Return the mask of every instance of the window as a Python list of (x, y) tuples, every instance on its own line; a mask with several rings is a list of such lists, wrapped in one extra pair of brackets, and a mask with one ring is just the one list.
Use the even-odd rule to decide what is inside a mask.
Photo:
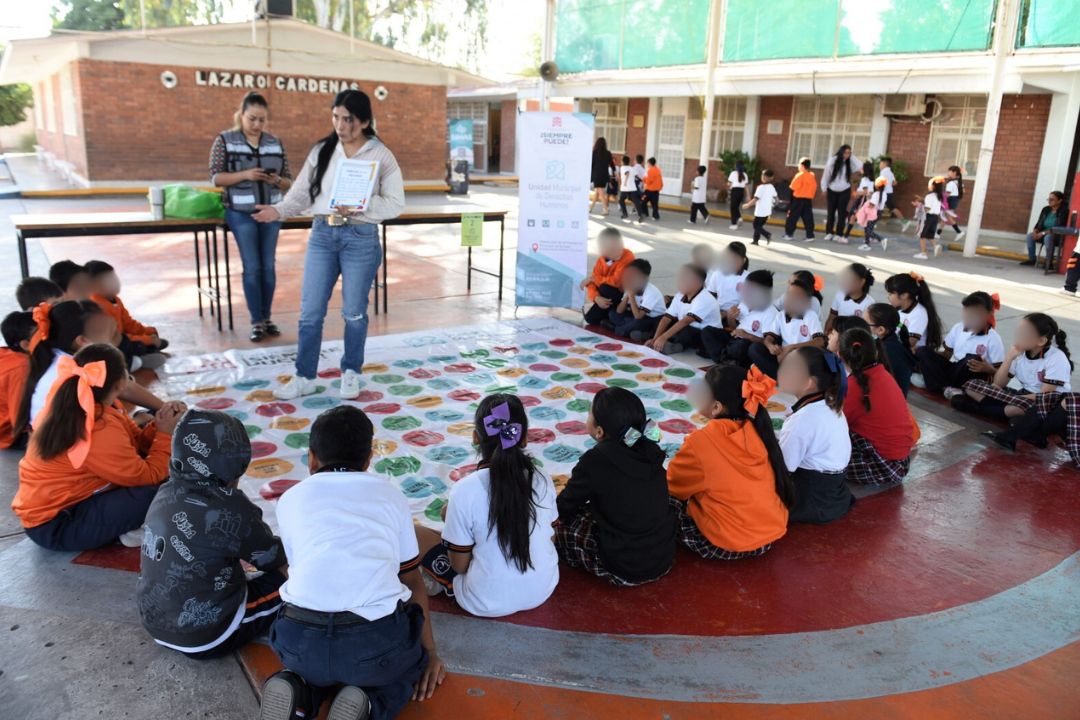
[(625, 151), (627, 126), (627, 99), (612, 99), (600, 100), (593, 100), (592, 109), (595, 119), (595, 138), (605, 137), (609, 150), (614, 153), (621, 153)]
[(486, 129), (488, 121), (488, 103), (482, 102), (449, 102), (447, 113), (448, 119), (473, 119), (473, 136), (474, 144), (483, 145), (486, 141)]
[(70, 65), (60, 73), (60, 90), (61, 112), (63, 131), (66, 135), (74, 136), (78, 134), (74, 91), (72, 74), (74, 68)]
[(718, 159), (724, 151), (742, 150), (743, 146), (747, 103), (745, 97), (715, 98), (712, 133), (711, 158)]
[(795, 98), (787, 162), (788, 166), (796, 166), (800, 158), (806, 156), (811, 158), (812, 166), (821, 168), (842, 144), (850, 144), (854, 156), (864, 160), (869, 154), (870, 140), (874, 101), (872, 96), (811, 96)]
[(924, 170), (926, 177), (941, 174), (951, 165), (962, 167), (965, 175), (974, 176), (977, 169), (986, 109), (986, 99), (982, 96), (955, 96), (939, 96), (935, 99), (941, 104), (941, 112), (931, 125), (929, 149)]

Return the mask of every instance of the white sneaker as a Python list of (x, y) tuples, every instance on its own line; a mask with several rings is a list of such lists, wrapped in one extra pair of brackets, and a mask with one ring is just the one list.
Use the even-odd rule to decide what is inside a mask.
[(950, 400), (957, 395), (961, 395), (965, 392), (962, 389), (954, 387), (946, 387), (943, 391), (943, 395), (945, 399)]
[(883, 238), (881, 241), (881, 248), (883, 252), (887, 250), (889, 242), (889, 238)]
[(815, 238), (813, 237), (806, 237), (804, 240), (805, 243), (811, 243), (815, 241)]
[(167, 357), (161, 353), (155, 352), (140, 356), (139, 356), (142, 362), (141, 364), (142, 368), (147, 369), (155, 370), (163, 367), (167, 360)]
[(920, 373), (912, 373), (910, 380), (910, 384), (916, 387), (924, 390), (926, 386), (924, 376)]
[(703, 224), (708, 224), (711, 216), (707, 215), (704, 218)]
[(858, 247), (858, 250), (864, 252), (868, 252), (872, 249), (870, 245), (865, 243)]
[(124, 547), (133, 548), (141, 547), (143, 542), (144, 534), (144, 529), (142, 525), (140, 527), (124, 533), (119, 536), (118, 540)]
[(737, 230), (739, 226), (736, 224), (731, 224), (733, 225), (729, 225), (729, 230)]
[(940, 256), (943, 250), (943, 245), (939, 244), (935, 244), (933, 253), (935, 258)]
[(291, 379), (283, 385), (273, 391), (274, 397), (280, 400), (292, 400), (302, 396), (310, 395), (316, 392), (317, 387), (313, 379), (304, 378), (298, 375), (293, 375)]
[(793, 236), (791, 236), (786, 234), (782, 236), (782, 240), (789, 241), (794, 240)]
[(962, 230), (956, 235), (957, 236), (953, 239), (957, 242), (963, 239), (966, 234), (966, 231)]
[(129, 372), (133, 372), (137, 371), (142, 368), (143, 364), (142, 358), (139, 356), (133, 356), (129, 368)]
[(913, 255), (914, 260), (915, 259), (922, 260), (927, 260), (929, 259), (927, 254), (921, 252)]
[(902, 225), (901, 231), (902, 233), (906, 233), (911, 225), (912, 224), (910, 220), (905, 220)]
[(830, 242), (834, 240), (836, 236), (830, 233), (831, 234), (827, 234), (823, 237), (825, 242)]
[(1076, 291), (1071, 291), (1065, 288), (1060, 288), (1058, 291), (1059, 294), (1066, 295), (1072, 297), (1076, 297)]
[(834, 243), (845, 245), (849, 244), (849, 239), (842, 235), (834, 235), (832, 239)]
[(365, 692), (359, 687), (346, 685), (339, 690), (332, 703), (326, 720), (368, 720), (371, 716), (371, 703)]
[(357, 397), (363, 385), (360, 373), (352, 370), (345, 370), (341, 377), (339, 393), (342, 399), (353, 399)]
[(696, 222), (697, 221), (688, 219), (688, 221), (687, 219), (688, 224), (696, 224)]

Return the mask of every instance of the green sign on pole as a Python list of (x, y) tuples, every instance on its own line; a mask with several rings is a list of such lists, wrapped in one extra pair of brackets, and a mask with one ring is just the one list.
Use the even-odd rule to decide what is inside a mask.
[(461, 217), (461, 247), (478, 247), (482, 246), (483, 229), (483, 213), (463, 213)]

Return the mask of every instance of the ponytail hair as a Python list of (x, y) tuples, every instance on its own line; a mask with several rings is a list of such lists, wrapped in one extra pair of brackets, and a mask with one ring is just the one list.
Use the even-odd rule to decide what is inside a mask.
[(714, 399), (723, 405), (727, 418), (736, 421), (750, 421), (765, 446), (770, 464), (774, 473), (776, 493), (787, 508), (793, 507), (795, 500), (795, 490), (786, 466), (781, 448), (777, 439), (767, 407), (763, 402), (752, 417), (746, 410), (742, 393), (742, 386), (748, 375), (747, 369), (730, 362), (726, 362), (710, 367), (705, 376), (705, 381)]
[[(370, 98), (363, 91), (350, 89), (339, 92), (332, 103), (332, 108), (345, 107), (357, 122), (365, 122), (369, 123), (362, 131), (366, 138), (376, 138), (375, 123)], [(309, 198), (312, 204), (322, 191), (322, 184), (331, 159), (339, 141), (336, 131), (332, 130), (329, 134), (316, 143), (319, 149), (316, 165), (312, 170), (309, 194)]]
[(941, 321), (935, 306), (930, 288), (923, 277), (915, 272), (896, 274), (886, 280), (885, 288), (888, 293), (900, 295), (909, 295), (925, 308), (928, 318), (928, 324), (925, 339), (928, 347), (937, 348), (942, 344), (942, 332)]
[(840, 338), (839, 347), (839, 355), (851, 372), (862, 391), (862, 401), (866, 411), (870, 412), (872, 408), (871, 404), (869, 380), (865, 373), (867, 369), (879, 363), (877, 346), (871, 333), (867, 329), (859, 328), (851, 328), (844, 332)]
[(745, 166), (744, 162), (740, 160), (735, 162), (735, 170), (738, 175), (739, 182), (746, 182), (747, 178), (745, 170)]
[(843, 405), (843, 389), (846, 378), (845, 372), (837, 357), (832, 355), (833, 361), (836, 365), (835, 370), (830, 367), (828, 357), (830, 353), (818, 347), (806, 345), (795, 349), (793, 353), (799, 356), (805, 364), (809, 375), (814, 379), (818, 391), (824, 394), (826, 404), (839, 415), (842, 411)]
[[(57, 387), (51, 406), (40, 424), (31, 435), (31, 442), (43, 460), (51, 460), (66, 452), (85, 436), (86, 414), (78, 399), (79, 377), (70, 377)], [(127, 373), (124, 357), (118, 349), (109, 344), (93, 344), (85, 347), (75, 354), (74, 359), (79, 366), (85, 366), (92, 362), (103, 361), (106, 368), (106, 378), (102, 386), (92, 388), (94, 403), (100, 405)]]
[(235, 112), (233, 117), (235, 130), (242, 130), (242, 117), (244, 112), (249, 108), (253, 106), (258, 106), (268, 110), (268, 104), (264, 96), (260, 93), (253, 91), (249, 91), (242, 99), (239, 109)]
[(876, 281), (872, 272), (865, 264), (856, 262), (849, 265), (847, 269), (857, 277), (863, 281), (862, 294), (864, 298)]
[(1048, 342), (1046, 349), (1054, 345), (1066, 355), (1071, 367), (1075, 367), (1071, 358), (1071, 354), (1067, 346), (1067, 334), (1052, 317), (1044, 313), (1031, 313), (1022, 318), (1033, 326), (1040, 337), (1048, 337)]
[(608, 387), (596, 393), (592, 401), (591, 410), (595, 423), (603, 430), (604, 436), (601, 442), (629, 442), (626, 438), (628, 431), (632, 430), (641, 435), (629, 446), (636, 449), (644, 446), (651, 442), (645, 435), (646, 425), (648, 421), (644, 405), (639, 397), (631, 391), (618, 387)]
[(741, 272), (748, 272), (750, 263), (748, 258), (746, 245), (740, 241), (733, 241), (728, 243), (725, 250), (730, 252), (742, 260), (742, 265)]
[(962, 168), (954, 164), (947, 169), (956, 175), (955, 181), (957, 182), (958, 192), (957, 197), (958, 201), (963, 199), (964, 195), (963, 174)]
[(537, 471), (533, 459), (524, 449), (529, 420), (518, 396), (500, 393), (487, 396), (479, 403), (474, 420), (474, 432), (478, 441), (481, 466), (490, 469), (488, 531), (494, 530), (500, 549), (505, 557), (522, 573), (533, 567), (530, 555), (530, 533), (537, 520), (533, 483)]
[[(876, 303), (868, 306), (867, 313), (871, 324), (886, 328), (890, 334), (896, 334), (904, 351), (910, 354), (910, 335), (906, 326), (900, 322), (899, 311), (888, 303)], [(883, 352), (883, 347), (879, 347), (879, 352), (883, 363), (892, 371), (887, 353)], [(882, 342), (879, 337), (876, 342)]]
[(820, 278), (808, 270), (798, 270), (793, 273), (796, 281), (791, 284), (799, 284), (807, 293), (811, 297), (816, 298), (819, 302), (823, 302), (823, 297), (818, 288)]

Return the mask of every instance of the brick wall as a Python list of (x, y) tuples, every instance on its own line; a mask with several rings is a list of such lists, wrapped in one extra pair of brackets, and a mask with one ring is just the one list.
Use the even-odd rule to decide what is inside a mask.
[[(61, 88), (59, 74), (54, 74), (34, 87), (40, 99), (47, 93), (51, 96), (51, 108), (42, 99), (42, 111), (44, 127), (35, 129), (38, 144), (54, 155), (56, 160), (71, 163), (80, 176), (87, 177), (88, 165), (84, 137), (84, 123), (81, 111), (82, 104), (79, 79), (76, 71), (72, 78), (72, 90), (74, 94), (74, 104), (76, 135), (65, 134), (63, 116)], [(54, 131), (49, 132), (46, 114), (52, 109)], [(61, 72), (68, 73), (68, 68), (64, 67)]]
[(515, 161), (517, 105), (516, 100), (505, 100), (501, 102), (500, 127), (500, 172), (516, 172)]
[[(630, 156), (632, 161), (636, 154), (646, 154), (646, 141), (648, 130), (649, 98), (629, 98), (627, 109), (627, 130), (625, 152)], [(641, 116), (644, 120), (642, 127), (638, 128), (633, 127), (634, 116)], [(619, 163), (618, 157), (615, 162)]]
[[(194, 68), (176, 70), (181, 82), (170, 91), (161, 84), (160, 75), (166, 66), (89, 60), (78, 61), (78, 81), (82, 94), (82, 119), (87, 152), (88, 178), (94, 180), (208, 179), (207, 161), (210, 147), (217, 133), (231, 126), (233, 114), (245, 91), (240, 89), (200, 86), (194, 83)], [(443, 177), (446, 154), (446, 92), (444, 87), (383, 82), (390, 94), (384, 102), (372, 99), (378, 132), (400, 162), (406, 180), (423, 180)], [(264, 92), (270, 106), (269, 131), (283, 139), (294, 172), (298, 170), (312, 144), (331, 130), (330, 118), (331, 94), (280, 91), (272, 86)], [(371, 95), (376, 82), (360, 82), (361, 89)]]
[[(791, 122), (793, 107), (793, 97), (789, 96), (761, 97), (757, 145), (757, 155), (762, 159), (762, 169), (772, 169), (778, 180), (792, 178), (796, 169), (786, 165), (786, 158), (789, 139), (791, 132)], [(783, 124), (780, 134), (768, 134), (768, 125), (770, 120), (780, 120)]]

